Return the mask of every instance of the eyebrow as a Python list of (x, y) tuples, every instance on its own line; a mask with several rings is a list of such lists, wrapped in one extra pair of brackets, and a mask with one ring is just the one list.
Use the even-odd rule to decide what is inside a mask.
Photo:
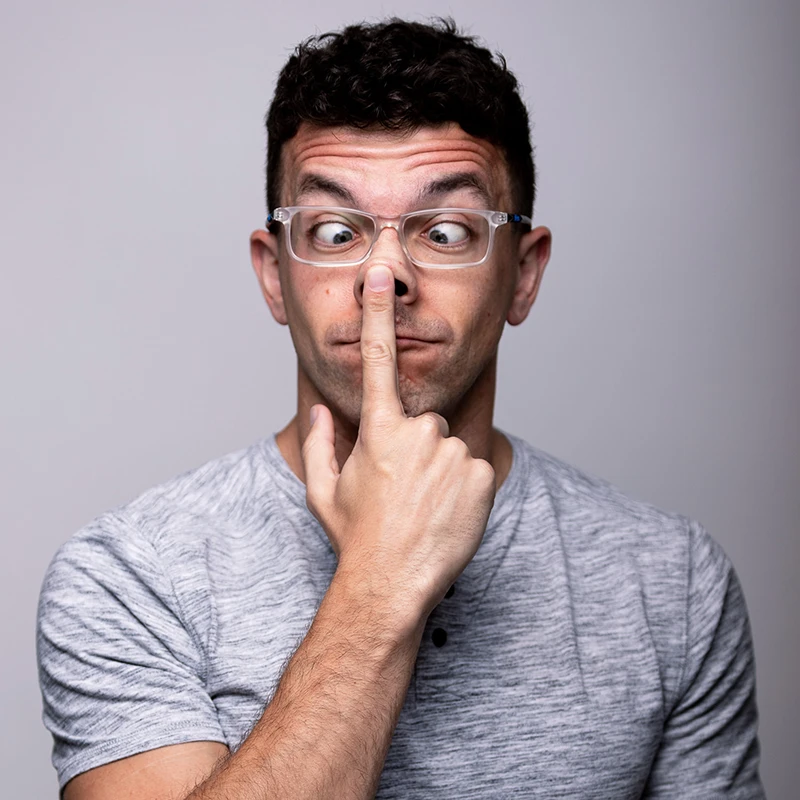
[(485, 184), (475, 173), (463, 172), (444, 176), (427, 184), (418, 194), (418, 201), (426, 201), (432, 197), (449, 194), (462, 189), (468, 189), (482, 200), (487, 208), (492, 205), (492, 200), (489, 192)]
[(351, 192), (344, 186), (332, 180), (316, 174), (311, 173), (304, 176), (301, 180), (298, 187), (296, 198), (301, 198), (304, 194), (316, 192), (321, 192), (332, 195), (345, 202), (350, 204), (353, 208), (357, 207), (357, 203)]

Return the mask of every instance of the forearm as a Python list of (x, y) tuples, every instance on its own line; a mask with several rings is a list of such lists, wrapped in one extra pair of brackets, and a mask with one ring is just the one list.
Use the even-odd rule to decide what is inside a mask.
[(348, 800), (374, 797), (386, 757), (409, 684), (424, 627), (424, 618), (400, 628), (384, 605), (371, 606), (363, 592), (337, 572), (319, 608), (311, 628), (287, 666), (273, 698), (247, 740), (206, 781), (195, 789), (185, 800), (253, 800), (334, 797)]

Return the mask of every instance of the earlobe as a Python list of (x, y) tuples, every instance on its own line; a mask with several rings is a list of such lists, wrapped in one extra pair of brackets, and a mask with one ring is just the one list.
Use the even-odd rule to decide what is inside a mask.
[(518, 276), (517, 283), (506, 320), (512, 325), (519, 325), (526, 319), (536, 298), (546, 266), (550, 256), (552, 240), (552, 235), (549, 229), (542, 225), (521, 236), (518, 253)]
[(266, 230), (256, 230), (251, 235), (250, 239), (251, 261), (264, 297), (270, 309), (273, 316), (278, 323), (284, 325), (288, 324), (280, 280), (277, 237)]

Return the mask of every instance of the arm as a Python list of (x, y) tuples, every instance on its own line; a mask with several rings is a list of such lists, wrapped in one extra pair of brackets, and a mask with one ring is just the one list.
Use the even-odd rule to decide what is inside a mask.
[[(333, 417), (325, 406), (315, 406), (318, 415), (303, 445), (308, 507), (322, 523), (340, 562), (310, 630), (288, 664), (272, 700), (244, 744), (215, 768), (209, 753), (199, 754), (192, 777), (203, 782), (187, 793), (187, 775), (171, 780), (167, 770), (150, 762), (142, 780), (141, 761), (126, 759), (79, 776), (69, 785), (65, 800), (117, 800), (122, 784), (128, 796), (151, 800), (181, 797), (187, 800), (263, 800), (267, 798), (373, 798), (408, 686), (427, 617), (476, 552), (487, 523), (495, 492), (495, 473), (487, 462), (472, 458), (465, 443), (449, 435), (447, 421), (433, 413), (407, 419), (398, 392), (392, 279), (382, 290), (365, 289), (362, 328), (363, 393), (359, 440), (340, 471), (335, 458)], [(111, 783), (112, 772), (122, 783)]]
[(270, 798), (369, 798), (375, 795), (386, 756), (410, 680), (425, 621), (414, 628), (399, 632), (386, 614), (370, 607), (357, 585), (336, 574), (309, 631), (284, 672), (274, 697), (244, 745), (215, 775), (189, 796), (192, 800)]
[[(63, 800), (116, 800), (120, 797), (199, 800), (259, 800), (263, 798), (327, 797), (348, 798), (373, 797), (409, 683), (424, 624), (402, 632), (370, 604), (356, 585), (337, 572), (306, 636), (285, 669), (274, 696), (256, 726), (237, 752), (231, 756), (223, 745), (207, 742), (163, 747), (80, 774), (67, 785)], [(186, 796), (187, 788), (203, 782)]]
[(686, 653), (682, 679), (677, 698), (666, 720), (662, 740), (649, 779), (645, 798), (741, 798), (745, 800), (762, 800), (764, 793), (758, 773), (759, 759), (754, 654), (745, 600), (737, 577), (729, 560), (720, 547), (699, 524), (692, 522), (690, 529), (690, 569), (686, 627)]

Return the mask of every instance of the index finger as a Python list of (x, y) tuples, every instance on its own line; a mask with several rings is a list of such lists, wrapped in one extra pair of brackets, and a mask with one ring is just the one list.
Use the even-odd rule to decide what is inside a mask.
[(390, 269), (384, 266), (376, 266), (368, 270), (363, 291), (363, 305), (361, 334), (362, 388), (361, 422), (369, 425), (370, 421), (380, 416), (405, 416), (399, 394), (399, 384), (396, 349), (394, 276)]

